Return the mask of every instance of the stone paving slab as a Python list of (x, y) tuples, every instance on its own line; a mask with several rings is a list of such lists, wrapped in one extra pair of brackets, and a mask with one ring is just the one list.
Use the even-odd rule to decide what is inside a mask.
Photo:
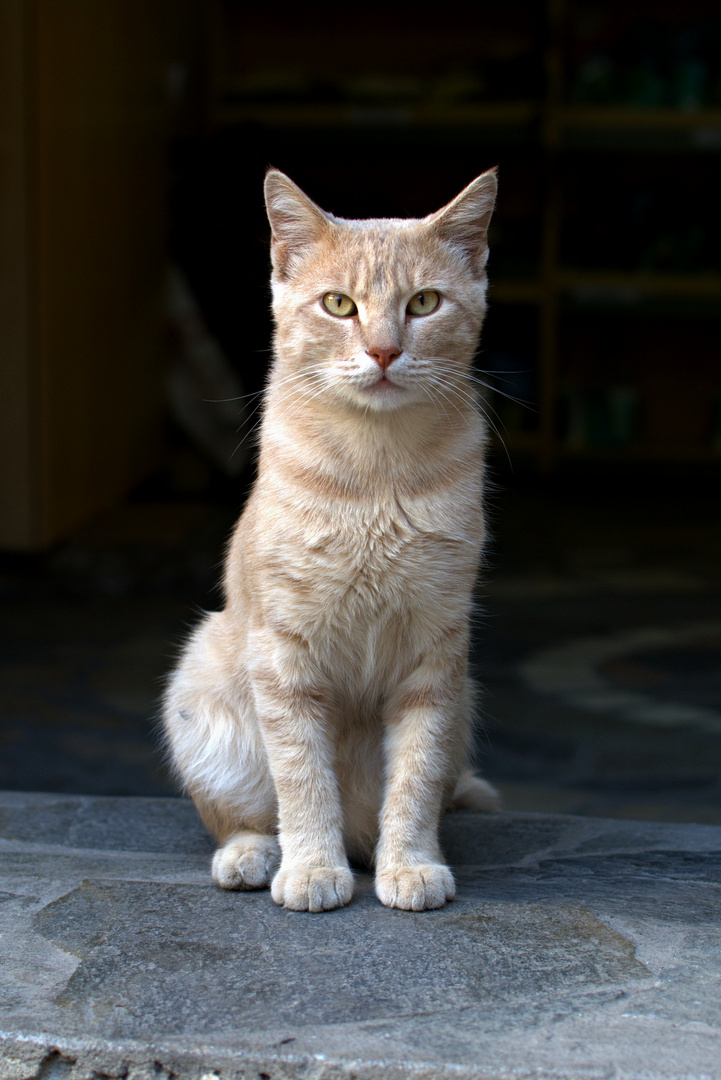
[(523, 814), (454, 814), (444, 822), (444, 846), (458, 883), (458, 899), (439, 912), (409, 913), (384, 909), (374, 897), (371, 878), (359, 874), (357, 896), (347, 909), (315, 915), (276, 908), (268, 892), (226, 893), (213, 887), (208, 870), (212, 846), (189, 803), (178, 799), (109, 798), (0, 793), (0, 1079), (9, 1080), (234, 1080), (422, 1078), (504, 1080), (510, 1077), (666, 1080), (721, 1078), (721, 828)]

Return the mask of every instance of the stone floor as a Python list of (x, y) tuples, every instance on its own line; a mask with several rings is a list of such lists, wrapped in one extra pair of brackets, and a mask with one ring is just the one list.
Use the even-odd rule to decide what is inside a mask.
[(344, 910), (311, 917), (275, 908), (268, 893), (233, 894), (214, 889), (207, 873), (211, 846), (190, 804), (179, 798), (163, 767), (154, 720), (164, 675), (183, 634), (201, 609), (218, 606), (219, 559), (235, 512), (227, 505), (137, 501), (110, 514), (45, 556), (0, 559), (0, 789), (0, 1080), (314, 1080), (417, 1077), (486, 1080), (673, 1080), (721, 1077), (721, 508), (702, 488), (555, 489), (520, 485), (491, 497), (495, 526), (472, 661), (485, 690), (478, 759), (503, 794), (507, 812), (494, 817), (454, 814), (444, 824), (444, 845), (457, 876), (458, 898), (442, 911), (414, 914), (384, 909), (361, 874), (354, 902)]
[(356, 898), (343, 910), (313, 915), (278, 909), (267, 892), (231, 893), (212, 887), (208, 871), (210, 843), (186, 800), (7, 794), (0, 795), (0, 949), (4, 973), (0, 993), (0, 1080), (282, 1080), (399, 1080), (410, 1077), (438, 1080), (601, 1080), (704, 1080), (721, 1077), (721, 828), (531, 814), (451, 815), (444, 824), (443, 843), (457, 878), (458, 898), (442, 910), (417, 914), (386, 909), (375, 899), (370, 878), (358, 876)]

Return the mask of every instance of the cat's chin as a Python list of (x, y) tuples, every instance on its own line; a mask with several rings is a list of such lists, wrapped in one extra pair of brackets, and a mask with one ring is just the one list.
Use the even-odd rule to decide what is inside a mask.
[(393, 411), (413, 403), (415, 396), (407, 387), (392, 382), (384, 378), (366, 386), (360, 387), (353, 387), (352, 395), (355, 403), (359, 405), (364, 411), (386, 412)]
[(406, 393), (400, 390), (359, 395), (359, 403), (365, 412), (370, 411), (380, 413), (393, 412), (412, 404), (413, 399)]

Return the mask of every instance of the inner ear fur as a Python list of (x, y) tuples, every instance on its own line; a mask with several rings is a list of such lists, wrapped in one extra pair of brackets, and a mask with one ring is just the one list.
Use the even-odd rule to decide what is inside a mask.
[(487, 233), (496, 200), (497, 186), (497, 169), (493, 168), (480, 175), (458, 194), (450, 203), (425, 219), (440, 238), (462, 249), (469, 258), (476, 272), (483, 273), (488, 255)]
[(308, 246), (320, 240), (330, 225), (330, 219), (287, 175), (276, 169), (270, 169), (266, 174), (264, 188), (266, 209), (271, 228), (271, 260), (274, 269), (282, 278), (294, 256), (300, 256)]

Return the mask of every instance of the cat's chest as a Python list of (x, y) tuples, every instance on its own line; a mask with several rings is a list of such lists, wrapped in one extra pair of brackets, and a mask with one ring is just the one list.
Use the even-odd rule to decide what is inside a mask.
[(341, 515), (335, 515), (321, 525), (317, 531), (311, 528), (307, 540), (307, 552), (319, 575), (344, 591), (351, 585), (351, 591), (357, 593), (372, 592), (397, 586), (410, 577), (420, 552), (420, 534), (401, 514), (389, 512), (386, 508), (380, 508), (375, 512), (346, 512)]
[(368, 612), (408, 610), (420, 604), (426, 604), (433, 594), (448, 595), (468, 586), (475, 573), (480, 546), (480, 512), (471, 506), (460, 506), (451, 499), (429, 501), (394, 499), (372, 505), (354, 505), (330, 508), (326, 513), (316, 514), (305, 524), (302, 540), (293, 550), (291, 558), (305, 583), (312, 583), (315, 601), (340, 609), (358, 608)]

